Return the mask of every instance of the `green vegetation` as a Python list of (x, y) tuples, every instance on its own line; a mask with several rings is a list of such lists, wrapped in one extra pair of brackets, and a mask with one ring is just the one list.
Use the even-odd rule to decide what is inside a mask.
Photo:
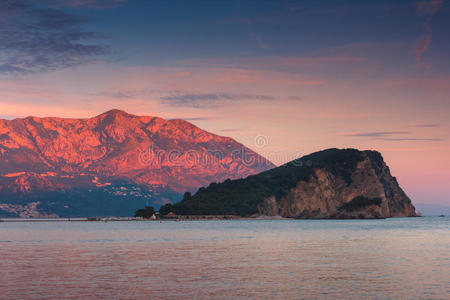
[(169, 213), (174, 211), (173, 206), (172, 204), (168, 203), (168, 204), (161, 206), (159, 210), (160, 215), (165, 216), (163, 215), (167, 215)]
[(150, 206), (146, 206), (144, 209), (140, 209), (136, 211), (134, 217), (140, 217), (145, 219), (149, 219), (153, 216), (155, 212), (154, 208)]
[(379, 206), (381, 205), (382, 199), (377, 197), (378, 198), (369, 198), (362, 196), (358, 196), (354, 198), (350, 201), (351, 202), (346, 203), (339, 208), (339, 210), (352, 211), (357, 211), (368, 206), (374, 205)]
[(234, 215), (247, 216), (257, 213), (258, 204), (268, 197), (273, 195), (277, 200), (284, 196), (301, 181), (308, 181), (315, 176), (314, 170), (318, 168), (322, 168), (344, 179), (349, 186), (352, 182), (351, 175), (356, 167), (357, 163), (363, 159), (363, 152), (353, 149), (329, 149), (308, 155), (279, 167), (256, 175), (250, 176), (244, 179), (232, 180), (227, 180), (222, 183), (211, 183), (207, 188), (200, 188), (196, 194), (192, 196), (186, 193), (181, 202), (174, 204), (168, 204), (161, 207), (160, 212), (163, 215), (171, 212), (182, 215)]

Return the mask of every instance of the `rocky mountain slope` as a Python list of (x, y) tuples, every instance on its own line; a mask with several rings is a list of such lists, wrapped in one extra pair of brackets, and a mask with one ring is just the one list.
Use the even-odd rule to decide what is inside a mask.
[(183, 201), (172, 206), (165, 206), (163, 210), (167, 211), (171, 210), (179, 214), (235, 214), (243, 216), (257, 215), (280, 216), (290, 218), (379, 218), (410, 216), (416, 216), (415, 209), (410, 200), (400, 187), (395, 177), (392, 176), (380, 153), (373, 151), (360, 151), (353, 149), (328, 149), (301, 158), (279, 167), (245, 179), (229, 180), (219, 184), (213, 183), (206, 188), (202, 188), (193, 196), (186, 194)]
[(187, 190), (194, 190), (213, 181), (222, 181), (228, 178), (240, 178), (273, 168), (274, 165), (254, 152), (232, 139), (207, 132), (184, 120), (166, 120), (156, 117), (132, 115), (118, 110), (113, 110), (89, 119), (73, 119), (28, 117), (23, 119), (0, 120), (0, 216), (15, 216), (30, 217), (47, 216), (132, 215), (135, 209), (146, 203), (156, 206), (178, 199), (181, 193)]

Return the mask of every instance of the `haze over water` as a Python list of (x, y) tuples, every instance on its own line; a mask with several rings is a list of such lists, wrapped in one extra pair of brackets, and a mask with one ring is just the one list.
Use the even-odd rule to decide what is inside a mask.
[(76, 222), (0, 223), (0, 298), (10, 299), (57, 298), (61, 299), (88, 298), (128, 299), (161, 297), (174, 299), (305, 298), (422, 298), (445, 299), (450, 293), (450, 218), (423, 217), (377, 220), (258, 220), (163, 222)]

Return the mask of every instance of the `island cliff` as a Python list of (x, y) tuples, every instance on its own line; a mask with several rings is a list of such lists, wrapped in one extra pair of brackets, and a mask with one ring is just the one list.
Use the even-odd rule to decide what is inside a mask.
[(290, 218), (379, 218), (416, 216), (415, 209), (410, 200), (400, 187), (395, 177), (392, 176), (380, 153), (375, 151), (359, 151), (355, 149), (329, 149), (308, 155), (279, 167), (243, 179), (229, 180), (219, 184), (213, 183), (206, 188), (202, 188), (193, 196), (186, 194), (182, 202), (162, 208), (180, 214), (225, 214), (232, 214), (244, 216), (258, 215), (279, 216)]

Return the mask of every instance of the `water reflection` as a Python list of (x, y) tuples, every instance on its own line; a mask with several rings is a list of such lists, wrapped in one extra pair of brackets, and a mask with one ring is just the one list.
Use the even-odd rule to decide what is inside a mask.
[(276, 221), (170, 222), (48, 223), (0, 223), (0, 284), (1, 298), (68, 298), (115, 298), (128, 299), (156, 297), (185, 299), (289, 298), (445, 298), (450, 294), (450, 257), (449, 218), (415, 218), (407, 219), (349, 221)]

